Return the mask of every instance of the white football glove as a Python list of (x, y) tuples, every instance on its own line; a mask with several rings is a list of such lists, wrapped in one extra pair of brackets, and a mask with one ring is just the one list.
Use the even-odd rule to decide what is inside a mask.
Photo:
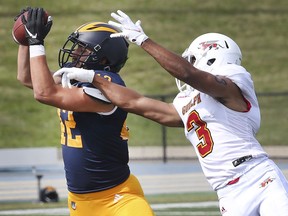
[(130, 42), (135, 43), (139, 46), (141, 46), (141, 45), (148, 37), (144, 32), (141, 26), (141, 21), (139, 20), (135, 23), (133, 23), (129, 16), (120, 10), (117, 11), (118, 14), (114, 13), (111, 13), (111, 15), (114, 19), (118, 21), (120, 23), (118, 23), (111, 21), (108, 22), (109, 24), (118, 28), (123, 32), (119, 33), (115, 33), (110, 35), (111, 38), (119, 37), (123, 37), (129, 40)]
[[(90, 70), (79, 68), (72, 67), (70, 68), (62, 68), (57, 71), (52, 75), (55, 77), (61, 77), (62, 87), (65, 88), (72, 88), (71, 81), (72, 80), (76, 80), (82, 82), (87, 82), (92, 83), (94, 78), (95, 73), (94, 70)], [(106, 98), (101, 91), (95, 88), (87, 87), (83, 87), (83, 91), (88, 95), (106, 102), (111, 103), (111, 101)]]
[(89, 70), (80, 68), (72, 67), (70, 68), (62, 68), (57, 71), (53, 74), (54, 77), (58, 77), (57, 76), (61, 77), (62, 87), (67, 88), (67, 87), (71, 88), (71, 80), (76, 80), (82, 82), (87, 82), (92, 83), (95, 74), (94, 70)]

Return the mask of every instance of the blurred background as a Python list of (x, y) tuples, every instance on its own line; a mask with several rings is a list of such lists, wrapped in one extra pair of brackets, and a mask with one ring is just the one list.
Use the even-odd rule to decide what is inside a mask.
[[(263, 145), (287, 145), (286, 136), (288, 115), (286, 107), (288, 102), (287, 93), (288, 68), (287, 53), (288, 44), (287, 39), (288, 14), (286, 1), (260, 0), (251, 1), (247, 0), (236, 1), (222, 0), (205, 1), (191, 0), (154, 0), (121, 0), (117, 1), (109, 0), (102, 1), (82, 0), (67, 1), (61, 0), (34, 0), (29, 1), (21, 0), (0, 0), (0, 16), (1, 20), (0, 39), (0, 86), (1, 90), (0, 117), (0, 148), (19, 147), (28, 147), (59, 146), (59, 132), (58, 119), (55, 115), (56, 109), (40, 104), (34, 100), (32, 91), (20, 85), (16, 79), (17, 55), (17, 44), (12, 40), (11, 31), (14, 16), (18, 14), (21, 9), (29, 5), (33, 7), (44, 7), (53, 17), (54, 22), (51, 30), (45, 41), (46, 50), (49, 66), (52, 72), (58, 70), (58, 51), (63, 45), (69, 34), (82, 24), (93, 20), (107, 22), (112, 19), (110, 13), (120, 9), (127, 13), (135, 21), (141, 19), (145, 33), (153, 39), (169, 49), (181, 55), (195, 37), (207, 32), (218, 32), (228, 35), (236, 41), (242, 50), (243, 56), (243, 65), (253, 76), (262, 112), (262, 126), (257, 137)], [(127, 63), (121, 73), (127, 85), (143, 94), (164, 99), (168, 102), (172, 101), (177, 92), (174, 78), (162, 69), (152, 58), (136, 45), (131, 44)], [(131, 135), (130, 146), (156, 146), (162, 144), (162, 129), (158, 124), (131, 114), (128, 123)], [(167, 128), (167, 145), (189, 145), (181, 129), (173, 129)]]

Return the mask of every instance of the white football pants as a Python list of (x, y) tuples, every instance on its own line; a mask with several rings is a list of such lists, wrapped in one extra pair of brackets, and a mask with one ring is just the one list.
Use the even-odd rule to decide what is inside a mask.
[(288, 183), (282, 172), (272, 160), (267, 159), (240, 177), (239, 181), (234, 184), (225, 186), (224, 188), (218, 190), (217, 192), (219, 200), (219, 206), (222, 216), (227, 216), (288, 216)]

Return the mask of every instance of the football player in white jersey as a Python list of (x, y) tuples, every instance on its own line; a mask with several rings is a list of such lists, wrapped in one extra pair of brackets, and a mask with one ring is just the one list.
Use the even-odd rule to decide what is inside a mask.
[(181, 57), (167, 50), (146, 36), (139, 22), (133, 23), (129, 17), (121, 11), (110, 14), (120, 23), (110, 22), (108, 23), (120, 28), (121, 32), (110, 36), (113, 37), (123, 37), (143, 48), (149, 54), (165, 69), (176, 78), (176, 82), (180, 92), (171, 104), (145, 97), (130, 89), (109, 82), (99, 76), (95, 76), (92, 71), (75, 68), (62, 69), (55, 74), (60, 77), (64, 73), (68, 78), (86, 82), (92, 82), (113, 104), (133, 113), (140, 115), (167, 126), (178, 127), (184, 127), (185, 135), (194, 147), (204, 173), (212, 188), (217, 192), (221, 214), (225, 216), (269, 216), (273, 215), (282, 216), (288, 216), (288, 183), (281, 171), (262, 148), (255, 136), (260, 126), (260, 112), (259, 107), (250, 73), (241, 65), (242, 55), (240, 48), (230, 37), (217, 33), (208, 33), (200, 36), (194, 40)]

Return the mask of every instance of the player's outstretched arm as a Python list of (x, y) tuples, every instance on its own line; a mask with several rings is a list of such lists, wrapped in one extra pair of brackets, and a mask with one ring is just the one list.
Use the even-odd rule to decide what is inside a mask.
[(169, 104), (161, 101), (146, 97), (129, 88), (118, 85), (108, 81), (103, 78), (98, 76), (94, 76), (93, 83), (98, 89), (102, 91), (105, 96), (115, 105), (127, 111), (144, 117), (166, 126), (175, 127), (182, 127), (183, 125), (182, 121), (175, 108), (173, 104)]
[(201, 71), (194, 67), (185, 59), (181, 56), (174, 53), (168, 50), (148, 37), (144, 32), (141, 26), (141, 22), (139, 19), (137, 22), (133, 23), (129, 16), (120, 10), (118, 10), (117, 13), (111, 13), (111, 16), (119, 23), (112, 21), (108, 23), (120, 29), (120, 33), (111, 34), (111, 38), (120, 37), (124, 37), (131, 42), (136, 44), (141, 47), (149, 54), (167, 71), (173, 76), (186, 83), (201, 91), (211, 95), (212, 96), (216, 96), (215, 91), (211, 90), (210, 81), (214, 82), (214, 76), (208, 73)]
[(124, 37), (131, 42), (140, 46), (149, 54), (169, 73), (176, 78), (188, 84), (194, 88), (215, 98), (229, 108), (238, 111), (247, 111), (247, 105), (237, 85), (233, 81), (226, 77), (220, 76), (216, 76), (210, 73), (198, 69), (181, 56), (174, 53), (163, 47), (149, 38), (144, 32), (141, 26), (141, 22), (139, 20), (135, 23), (133, 23), (129, 16), (118, 9), (117, 13), (112, 13), (111, 15), (118, 23), (109, 20), (109, 24), (113, 25), (119, 28), (122, 32), (113, 34), (110, 37)]
[(152, 120), (161, 124), (172, 127), (182, 127), (183, 125), (181, 119), (173, 105), (160, 101), (146, 97), (129, 88), (118, 85), (107, 80), (99, 76), (95, 76), (94, 70), (89, 70), (77, 68), (62, 68), (55, 73), (54, 76), (62, 77), (62, 84), (65, 88), (70, 86), (70, 80), (77, 80), (83, 82), (90, 82), (103, 93), (105, 97), (109, 100), (115, 105), (127, 111), (144, 117)]

